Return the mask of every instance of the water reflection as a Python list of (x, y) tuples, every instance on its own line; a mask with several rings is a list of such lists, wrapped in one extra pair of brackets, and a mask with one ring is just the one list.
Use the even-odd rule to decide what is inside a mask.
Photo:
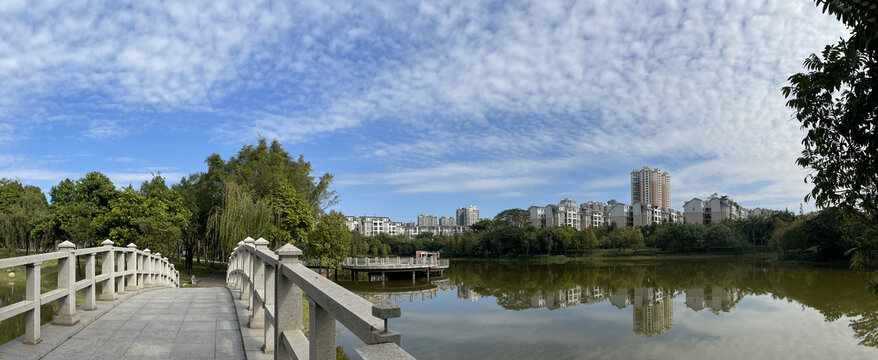
[[(541, 264), (506, 262), (455, 262), (441, 282), (419, 282), (417, 289), (403, 281), (398, 285), (391, 281), (379, 290), (376, 283), (359, 283), (354, 291), (372, 300), (386, 298), (411, 304), (403, 306), (404, 317), (396, 322), (413, 352), (425, 358), (441, 358), (453, 355), (441, 351), (450, 347), (471, 352), (456, 355), (488, 358), (521, 357), (570, 357), (583, 346), (616, 347), (602, 357), (639, 356), (645, 347), (657, 347), (664, 343), (687, 343), (672, 351), (662, 346), (662, 351), (681, 353), (680, 358), (692, 358), (684, 353), (700, 347), (714, 351), (761, 356), (791, 354), (788, 347), (796, 345), (798, 351), (812, 351), (811, 355), (843, 353), (859, 356), (866, 354), (849, 346), (878, 347), (878, 299), (863, 290), (868, 278), (841, 268), (782, 266), (743, 258), (732, 260), (654, 262), (647, 264)], [(526, 356), (503, 343), (509, 338), (538, 340), (554, 345), (527, 349)], [(812, 322), (816, 314), (827, 325), (821, 326)], [(749, 348), (740, 344), (760, 342)], [(850, 341), (839, 341), (840, 333)], [(878, 353), (870, 349), (870, 356)]]

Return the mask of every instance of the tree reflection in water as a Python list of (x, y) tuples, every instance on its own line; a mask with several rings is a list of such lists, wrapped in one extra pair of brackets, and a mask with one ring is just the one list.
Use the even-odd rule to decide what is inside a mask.
[[(719, 260), (681, 260), (637, 263), (588, 264), (582, 263), (546, 264), (499, 261), (456, 261), (447, 273), (450, 284), (440, 279), (442, 289), (456, 288), (458, 298), (476, 302), (483, 297), (493, 297), (503, 309), (517, 311), (536, 308), (556, 309), (608, 301), (618, 308), (632, 307), (634, 332), (650, 336), (668, 331), (673, 327), (673, 298), (684, 295), (686, 308), (696, 311), (706, 310), (716, 314), (729, 312), (746, 296), (763, 295), (795, 302), (817, 310), (828, 323), (843, 317), (851, 318), (850, 326), (862, 346), (878, 347), (878, 300), (862, 289), (869, 279), (843, 268), (786, 266), (740, 258)], [(421, 288), (400, 290), (431, 293), (422, 300), (432, 299), (438, 285), (424, 281)], [(380, 289), (381, 296), (393, 293), (393, 289)], [(380, 286), (360, 282), (359, 287)], [(354, 291), (364, 293), (370, 290), (361, 288)], [(418, 294), (411, 300), (421, 300)]]

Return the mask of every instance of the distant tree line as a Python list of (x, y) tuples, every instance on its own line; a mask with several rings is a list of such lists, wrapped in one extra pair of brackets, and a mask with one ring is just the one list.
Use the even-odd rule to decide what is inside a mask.
[(410, 256), (417, 250), (442, 251), (445, 257), (478, 257), (491, 258), (522, 255), (583, 255), (595, 249), (613, 249), (619, 252), (651, 248), (673, 253), (727, 253), (744, 252), (756, 247), (780, 250), (783, 258), (805, 260), (831, 260), (845, 258), (845, 253), (856, 244), (846, 235), (860, 224), (849, 219), (836, 209), (831, 208), (815, 213), (798, 216), (788, 211), (775, 212), (769, 215), (709, 224), (656, 224), (640, 227), (627, 227), (607, 225), (579, 230), (569, 227), (535, 227), (526, 222), (526, 212), (521, 209), (506, 210), (492, 220), (481, 220), (462, 234), (442, 235), (423, 233), (411, 239), (403, 235), (392, 236), (384, 234), (368, 237), (352, 232), (350, 253), (354, 255), (384, 256), (391, 254)]
[(313, 263), (329, 266), (336, 264), (349, 252), (350, 235), (344, 224), (344, 216), (338, 212), (325, 210), (338, 202), (337, 194), (328, 188), (334, 176), (328, 173), (316, 178), (311, 175), (311, 165), (300, 155), (296, 160), (284, 150), (279, 142), (260, 139), (256, 145), (246, 145), (234, 156), (224, 161), (217, 153), (206, 157), (207, 171), (191, 174), (169, 187), (161, 174), (156, 174), (137, 189), (132, 186), (119, 188), (105, 175), (99, 172), (91, 172), (77, 180), (65, 179), (49, 191), (50, 203), (39, 188), (14, 180), (0, 179), (0, 235), (7, 249), (50, 250), (66, 239), (82, 247), (95, 246), (107, 238), (119, 245), (135, 243), (142, 249), (146, 248), (174, 257), (185, 257), (187, 267), (191, 268), (194, 259), (224, 260), (237, 243), (247, 237), (265, 237), (274, 249), (284, 243), (291, 243), (303, 249), (304, 257)]

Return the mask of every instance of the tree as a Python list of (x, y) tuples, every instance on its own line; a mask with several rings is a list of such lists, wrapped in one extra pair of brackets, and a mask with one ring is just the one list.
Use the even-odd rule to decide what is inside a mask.
[(311, 230), (314, 225), (314, 211), (305, 198), (298, 193), (292, 185), (285, 183), (281, 183), (272, 191), (268, 202), (270, 206), (273, 217), (273, 221), (274, 235), (272, 241), (272, 246), (278, 246), (285, 243), (291, 243), (298, 246), (304, 245), (307, 235)]
[[(878, 231), (878, 132), (878, 56), (878, 10), (872, 2), (853, 0), (815, 0), (825, 13), (833, 15), (851, 30), (851, 38), (839, 40), (835, 45), (827, 45), (820, 55), (812, 54), (803, 62), (807, 72), (789, 76), (790, 85), (781, 90), (788, 100), (786, 105), (796, 111), (796, 118), (807, 133), (802, 142), (805, 148), (796, 162), (801, 166), (813, 170), (804, 180), (815, 185), (805, 200), (813, 198), (818, 208), (837, 206), (850, 217), (856, 219), (864, 226), (872, 229), (871, 235)], [(860, 233), (857, 240), (859, 252), (871, 251), (878, 243), (875, 236), (865, 238)], [(865, 263), (870, 256), (854, 256)]]
[(494, 221), (498, 224), (502, 226), (513, 227), (522, 227), (528, 224), (530, 215), (527, 210), (522, 209), (518, 208), (510, 209), (502, 211), (495, 216)]
[(269, 145), (264, 138), (260, 138), (257, 145), (244, 145), (240, 151), (226, 162), (217, 154), (210, 155), (206, 160), (209, 169), (205, 180), (224, 184), (235, 183), (251, 194), (254, 199), (259, 200), (269, 197), (272, 191), (282, 183), (288, 183), (306, 198), (317, 213), (323, 212), (327, 208), (337, 203), (339, 199), (334, 191), (328, 189), (333, 179), (333, 174), (325, 173), (317, 179), (310, 175), (312, 170), (310, 163), (305, 161), (301, 154), (295, 161), (276, 139)]
[(307, 235), (307, 242), (304, 247), (303, 256), (308, 260), (310, 264), (322, 267), (336, 267), (347, 256), (350, 245), (351, 236), (345, 224), (345, 216), (334, 210), (329, 211), (331, 212), (319, 216), (313, 230)]
[(43, 217), (47, 214), (48, 204), (45, 196), (39, 188), (30, 185), (22, 186), (19, 182), (0, 179), (0, 236), (8, 249), (23, 247), (28, 255), (31, 248), (39, 248), (39, 237), (32, 236), (35, 220)]
[(228, 253), (241, 241), (248, 237), (271, 237), (271, 226), (273, 219), (273, 215), (270, 205), (266, 201), (255, 199), (246, 191), (233, 183), (227, 185), (221, 206), (214, 209), (207, 222), (207, 236), (221, 249), (222, 253)]

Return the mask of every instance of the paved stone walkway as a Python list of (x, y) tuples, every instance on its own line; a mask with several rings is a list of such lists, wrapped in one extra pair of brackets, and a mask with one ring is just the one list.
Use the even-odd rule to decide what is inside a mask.
[(164, 289), (147, 292), (124, 301), (47, 354), (43, 359), (182, 359), (243, 359), (245, 355), (235, 305), (229, 292), (225, 287), (197, 288)]

